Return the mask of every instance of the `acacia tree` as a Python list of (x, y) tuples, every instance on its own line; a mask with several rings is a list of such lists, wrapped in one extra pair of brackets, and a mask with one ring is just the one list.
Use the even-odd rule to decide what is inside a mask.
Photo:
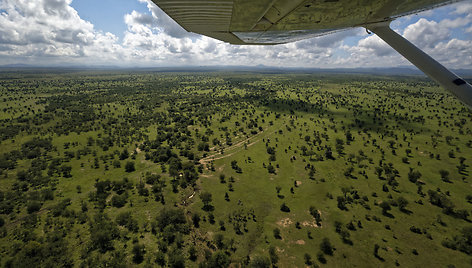
[(382, 209), (382, 211), (383, 215), (387, 215), (389, 210), (391, 210), (391, 207), (389, 203), (385, 201), (380, 204), (379, 205)]
[(136, 171), (135, 170), (135, 166), (134, 162), (128, 161), (125, 166), (125, 171), (129, 173), (130, 172)]
[(325, 254), (329, 255), (333, 255), (334, 251), (334, 249), (328, 238), (323, 238), (322, 242), (320, 244), (320, 250)]
[(449, 172), (446, 170), (441, 169), (439, 172), (442, 180), (446, 182), (450, 182), (449, 176)]
[(403, 197), (401, 196), (397, 198), (397, 202), (398, 206), (401, 211), (406, 211), (406, 206), (407, 206), (409, 202)]
[(204, 191), (206, 192), (202, 192), (199, 197), (202, 201), (204, 205), (202, 209), (206, 211), (211, 211), (213, 208), (212, 204), (211, 206), (212, 198), (212, 194), (208, 192)]

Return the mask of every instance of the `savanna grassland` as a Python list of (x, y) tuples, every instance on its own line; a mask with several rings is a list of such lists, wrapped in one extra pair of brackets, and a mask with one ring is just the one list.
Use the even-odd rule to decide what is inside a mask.
[(5, 71), (0, 74), (0, 265), (6, 267), (127, 267), (131, 266), (200, 267), (470, 267), (472, 263), (472, 179), (470, 175), (472, 162), (472, 112), (435, 84), (420, 77), (386, 77), (363, 75), (212, 73), (179, 73), (100, 71)]

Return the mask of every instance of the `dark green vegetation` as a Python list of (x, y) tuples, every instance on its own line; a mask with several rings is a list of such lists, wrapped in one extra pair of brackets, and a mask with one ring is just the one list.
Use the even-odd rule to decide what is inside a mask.
[(470, 267), (472, 256), (472, 231), (471, 227), (472, 191), (470, 174), (472, 162), (472, 113), (441, 89), (423, 79), (358, 76), (318, 75), (109, 73), (52, 74), (0, 73), (1, 108), (0, 115), (0, 258), (2, 266), (31, 267), (78, 266), (82, 267), (119, 266), (222, 267), (232, 266), (266, 267), (341, 266)]

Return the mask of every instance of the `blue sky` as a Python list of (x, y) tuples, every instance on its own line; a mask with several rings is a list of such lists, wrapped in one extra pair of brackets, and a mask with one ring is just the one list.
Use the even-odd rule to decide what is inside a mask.
[(134, 10), (141, 13), (150, 14), (150, 12), (145, 3), (134, 0), (75, 0), (70, 4), (78, 13), (81, 18), (94, 24), (95, 28), (104, 32), (110, 32), (122, 39), (127, 29), (127, 26), (124, 21), (124, 15), (130, 13)]
[[(0, 64), (67, 65), (108, 65), (129, 66), (222, 65), (257, 65), (330, 68), (341, 67), (380, 67), (409, 66), (409, 63), (374, 35), (368, 35), (365, 30), (358, 28), (335, 34), (278, 46), (234, 46), (206, 37), (186, 32), (149, 0), (0, 0)], [(398, 19), (392, 23), (392, 27), (398, 32), (448, 67), (472, 69), (472, 1), (468, 0), (422, 13)]]

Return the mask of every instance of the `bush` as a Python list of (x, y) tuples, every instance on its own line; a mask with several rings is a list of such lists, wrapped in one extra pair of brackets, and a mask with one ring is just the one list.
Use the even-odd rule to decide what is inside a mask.
[(324, 254), (329, 255), (333, 255), (334, 251), (334, 249), (328, 238), (323, 238), (322, 242), (320, 244), (320, 249)]
[(307, 265), (311, 265), (312, 263), (312, 258), (310, 254), (306, 253), (304, 255), (305, 264)]
[(117, 215), (115, 220), (118, 225), (123, 226), (124, 226), (129, 230), (133, 232), (137, 232), (139, 228), (137, 220), (132, 217), (131, 212), (127, 211), (129, 212), (122, 212)]
[(319, 263), (326, 264), (327, 262), (327, 261), (323, 253), (319, 252), (317, 255), (318, 262), (319, 261), (321, 262)]
[(124, 206), (126, 204), (127, 200), (127, 195), (125, 194), (121, 194), (123, 195), (114, 195), (111, 200), (111, 203), (113, 207), (120, 208)]
[(279, 228), (275, 228), (273, 231), (274, 237), (277, 239), (281, 239), (280, 229)]
[(278, 257), (276, 250), (274, 246), (271, 246), (269, 249), (269, 253), (270, 259), (274, 267), (277, 263), (279, 258)]
[(284, 203), (283, 203), (280, 208), (281, 211), (286, 212), (290, 212), (290, 208)]
[(125, 166), (125, 171), (129, 173), (130, 172), (136, 171), (135, 170), (135, 166), (134, 162), (128, 161)]
[(30, 214), (34, 212), (35, 212), (39, 211), (41, 207), (41, 203), (37, 201), (30, 201), (27, 206), (27, 212)]
[(250, 263), (249, 266), (251, 268), (268, 268), (271, 266), (271, 262), (270, 261), (267, 257), (260, 256), (256, 256), (252, 258)]
[(132, 251), (133, 255), (133, 262), (137, 264), (141, 263), (143, 261), (145, 252), (145, 246), (140, 244), (135, 244), (133, 247)]
[(446, 239), (446, 240), (442, 242), (442, 245), (446, 247), (454, 250), (458, 250), (465, 253), (469, 255), (472, 255), (472, 227), (469, 226), (462, 229), (459, 235), (455, 236), (451, 239)]

